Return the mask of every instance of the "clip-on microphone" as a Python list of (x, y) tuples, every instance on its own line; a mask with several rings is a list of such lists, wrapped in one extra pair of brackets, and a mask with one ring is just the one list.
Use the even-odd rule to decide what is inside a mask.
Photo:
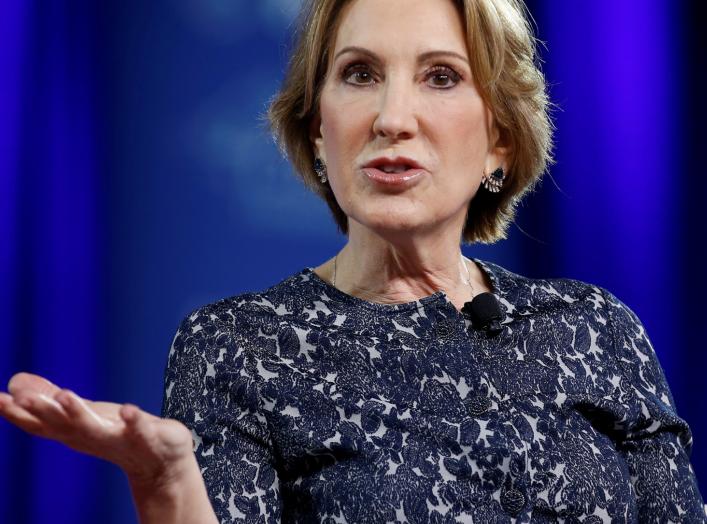
[(503, 329), (500, 322), (503, 317), (503, 314), (499, 303), (495, 295), (489, 292), (484, 292), (477, 295), (470, 301), (464, 304), (462, 311), (471, 318), (473, 326), (478, 329), (484, 330), (488, 336), (497, 336)]

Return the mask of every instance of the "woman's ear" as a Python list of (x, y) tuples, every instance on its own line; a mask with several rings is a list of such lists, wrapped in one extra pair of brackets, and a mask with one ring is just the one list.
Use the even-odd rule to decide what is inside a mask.
[(490, 111), (487, 114), (487, 130), (489, 138), (489, 149), (486, 157), (485, 168), (487, 173), (491, 173), (500, 166), (506, 173), (509, 167), (510, 153), (510, 145), (507, 132), (498, 126)]
[(326, 160), (324, 154), (324, 149), (323, 138), (321, 130), (321, 117), (317, 114), (311, 120), (309, 128), (309, 137), (313, 147), (315, 156), (321, 159), (326, 165)]
[(491, 172), (501, 166), (506, 173), (508, 171), (510, 158), (510, 147), (506, 132), (504, 130), (500, 130), (495, 126), (494, 140), (491, 144), (491, 148), (488, 155), (487, 168)]

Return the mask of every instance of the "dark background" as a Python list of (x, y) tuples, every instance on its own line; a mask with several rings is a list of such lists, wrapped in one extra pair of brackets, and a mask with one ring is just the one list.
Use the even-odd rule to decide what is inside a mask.
[[(164, 363), (179, 320), (197, 306), (248, 290), (265, 288), (306, 266), (317, 266), (344, 245), (324, 204), (303, 189), (277, 151), (261, 119), (282, 78), (297, 0), (174, 0), (170, 1), (6, 0), (0, 6), (0, 382), (20, 370), (32, 370), (87, 397), (133, 403), (159, 413)], [(695, 433), (692, 460), (703, 494), (707, 488), (707, 455), (705, 323), (705, 143), (706, 42), (696, 3), (641, 0), (574, 2), (528, 2), (545, 46), (541, 51), (556, 110), (557, 162), (538, 190), (524, 202), (508, 239), (491, 246), (466, 246), (464, 252), (532, 277), (573, 277), (607, 287), (641, 317), (670, 382), (679, 413)], [(24, 434), (0, 420), (0, 523), (123, 523), (135, 521), (125, 478), (115, 467)]]

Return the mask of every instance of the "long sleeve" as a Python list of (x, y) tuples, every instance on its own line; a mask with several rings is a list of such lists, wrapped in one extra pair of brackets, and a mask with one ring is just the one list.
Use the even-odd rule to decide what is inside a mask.
[(625, 460), (630, 476), (636, 503), (636, 521), (643, 523), (660, 522), (707, 523), (704, 505), (698, 487), (696, 478), (689, 459), (692, 447), (692, 435), (688, 424), (677, 415), (674, 400), (652, 345), (640, 320), (632, 310), (608, 291), (603, 290), (610, 328), (613, 335), (615, 352), (623, 375), (621, 390), (628, 408), (628, 418), (620, 423), (623, 437), (617, 444), (617, 448)]
[(207, 308), (196, 310), (181, 322), (170, 349), (165, 375), (162, 416), (179, 420), (192, 431), (195, 453), (214, 509), (221, 522), (267, 523), (280, 521), (281, 514), (279, 484), (267, 423), (260, 408), (254, 368), (246, 348), (234, 344), (232, 316)]

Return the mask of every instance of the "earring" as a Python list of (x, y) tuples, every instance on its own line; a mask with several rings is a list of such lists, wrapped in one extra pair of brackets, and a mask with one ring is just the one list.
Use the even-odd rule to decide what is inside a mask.
[(482, 183), (485, 188), (492, 193), (496, 193), (500, 191), (502, 187), (505, 177), (504, 170), (500, 166), (489, 175), (488, 176), (485, 172), (482, 177)]
[(322, 184), (326, 183), (328, 179), (327, 176), (327, 171), (326, 167), (323, 162), (319, 158), (315, 158), (314, 165), (314, 170), (320, 180)]

